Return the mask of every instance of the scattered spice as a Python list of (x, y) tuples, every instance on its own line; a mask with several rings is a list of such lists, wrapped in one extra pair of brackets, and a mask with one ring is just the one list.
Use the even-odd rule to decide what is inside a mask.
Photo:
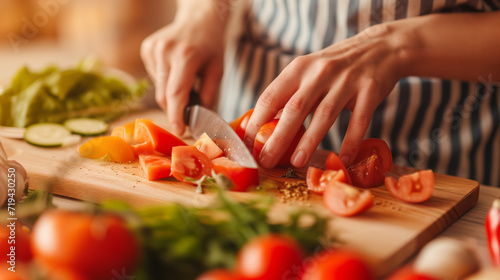
[(279, 177), (291, 178), (300, 179), (304, 180), (306, 178), (301, 177), (290, 167), (289, 166), (285, 174), (284, 174)]
[(309, 198), (309, 194), (306, 182), (305, 181), (287, 182), (289, 181), (285, 182), (284, 183), (282, 187), (278, 187), (278, 191), (281, 195), (281, 201), (286, 203), (289, 202), (300, 201), (304, 201), (308, 199)]

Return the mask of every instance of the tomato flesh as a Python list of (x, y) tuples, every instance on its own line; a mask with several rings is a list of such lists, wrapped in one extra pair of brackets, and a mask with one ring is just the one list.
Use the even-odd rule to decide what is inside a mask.
[(172, 153), (172, 148), (176, 146), (188, 146), (185, 142), (169, 132), (153, 123), (152, 121), (144, 119), (137, 119), (135, 123), (134, 136), (134, 140), (138, 142), (138, 143), (151, 142), (154, 150), (165, 155), (170, 156)]
[(39, 263), (49, 268), (63, 267), (76, 272), (91, 279), (110, 279), (114, 277), (113, 272), (124, 272), (132, 276), (140, 257), (140, 250), (137, 238), (126, 226), (122, 220), (116, 216), (109, 214), (94, 215), (83, 213), (58, 210), (52, 210), (41, 215), (34, 226), (32, 234), (32, 247), (35, 258)]
[[(271, 136), (275, 129), (280, 119), (275, 119), (263, 125), (259, 130), (256, 136), (253, 148), (253, 155), (257, 162), (259, 162), (259, 157), (262, 150), (265, 144)], [(300, 140), (305, 132), (305, 128), (302, 124), (299, 130), (293, 139), (290, 145), (286, 151), (277, 164), (278, 167), (290, 166), (290, 161), (293, 154)]]
[(328, 170), (343, 170), (345, 178), (345, 182), (352, 185), (352, 182), (349, 173), (348, 173), (346, 168), (342, 162), (337, 154), (333, 152), (330, 152), (328, 156), (325, 164), (325, 168)]
[(313, 167), (309, 167), (307, 171), (306, 181), (308, 190), (314, 193), (322, 195), (326, 187), (326, 185), (334, 181), (346, 182), (346, 178), (345, 174), (343, 170), (328, 170), (324, 171), (320, 169)]
[(163, 156), (157, 155), (139, 155), (139, 161), (141, 169), (147, 179), (151, 181), (167, 178), (172, 176), (171, 173), (171, 159)]
[(252, 108), (242, 115), (230, 123), (230, 125), (240, 138), (240, 139), (244, 140), (245, 133), (246, 131), (246, 127), (250, 118), (253, 113), (254, 109)]
[(123, 163), (127, 163), (133, 161), (135, 158), (134, 152), (128, 143), (124, 140), (118, 137), (114, 136), (103, 136), (94, 138), (85, 143), (79, 148), (79, 152), (82, 157), (94, 159), (100, 159), (114, 162)]
[(210, 161), (223, 155), (223, 152), (217, 144), (205, 133), (203, 133), (195, 143), (193, 146), (194, 146), (199, 150), (205, 154), (206, 154)]
[(194, 184), (196, 184), (191, 181), (201, 179), (204, 175), (211, 176), (212, 165), (210, 161), (206, 155), (193, 146), (177, 146), (172, 148), (172, 167), (171, 165), (172, 174), (178, 181)]
[(293, 275), (294, 269), (300, 268), (304, 255), (300, 246), (292, 239), (285, 236), (274, 234), (270, 234), (257, 237), (251, 240), (242, 247), (237, 256), (236, 263), (236, 271), (237, 279), (244, 280), (258, 280), (295, 279), (298, 275)]
[(259, 185), (259, 178), (258, 169), (254, 168), (243, 167), (236, 162), (231, 160), (226, 157), (220, 157), (214, 159), (211, 161), (213, 170), (217, 174), (222, 174), (231, 180), (233, 184), (231, 190), (236, 191), (246, 191), (250, 189)]
[(365, 280), (370, 280), (375, 279), (371, 270), (365, 261), (357, 254), (346, 250), (338, 249), (336, 250), (331, 250), (321, 253), (319, 257), (310, 265), (305, 268), (304, 276), (301, 280), (321, 280), (342, 279)]
[(354, 186), (365, 188), (369, 188), (379, 186), (384, 182), (385, 176), (389, 173), (393, 166), (392, 155), (387, 143), (383, 140), (374, 138), (370, 138), (362, 141), (358, 154), (352, 165), (346, 168)]
[(403, 175), (398, 179), (389, 176), (385, 178), (385, 185), (392, 195), (401, 200), (405, 202), (414, 203), (420, 203), (425, 201), (429, 199), (432, 195), (434, 188), (434, 174), (432, 170), (422, 170), (407, 175)]
[(115, 136), (121, 138), (130, 144), (135, 144), (134, 136), (135, 124), (135, 120), (124, 125), (116, 127), (112, 130), (111, 136)]
[(324, 199), (324, 203), (331, 212), (337, 215), (348, 217), (361, 213), (365, 211), (373, 206), (374, 200), (372, 193), (368, 190), (364, 189), (359, 189), (353, 186), (340, 182), (334, 182), (326, 186), (323, 197)]

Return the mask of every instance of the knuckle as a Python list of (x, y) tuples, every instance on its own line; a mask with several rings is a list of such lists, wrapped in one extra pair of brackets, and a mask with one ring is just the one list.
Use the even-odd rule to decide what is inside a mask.
[(333, 104), (327, 103), (321, 103), (317, 108), (315, 112), (316, 115), (321, 119), (325, 119), (330, 120), (334, 118), (335, 112), (335, 107)]
[(367, 115), (363, 114), (358, 116), (353, 116), (351, 120), (351, 124), (349, 125), (353, 125), (356, 127), (364, 128), (369, 126), (371, 121), (371, 117)]
[(268, 89), (262, 93), (257, 102), (257, 105), (267, 109), (270, 108), (274, 108), (276, 103), (277, 103), (273, 93), (274, 93), (274, 88), (272, 85), (268, 87)]
[(293, 113), (299, 113), (303, 112), (306, 108), (306, 102), (304, 98), (300, 96), (294, 95), (289, 101), (285, 106), (285, 110), (287, 110)]

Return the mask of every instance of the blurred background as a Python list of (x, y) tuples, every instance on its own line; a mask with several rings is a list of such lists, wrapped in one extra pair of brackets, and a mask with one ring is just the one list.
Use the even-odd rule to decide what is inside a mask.
[(94, 55), (106, 65), (123, 70), (138, 78), (146, 76), (139, 52), (141, 41), (154, 31), (170, 22), (175, 14), (175, 0), (32, 0), (0, 0), (0, 82), (4, 83), (9, 81), (14, 73), (22, 66), (27, 65), (34, 69), (42, 68), (50, 64), (56, 64), (60, 66), (72, 66), (88, 55)]

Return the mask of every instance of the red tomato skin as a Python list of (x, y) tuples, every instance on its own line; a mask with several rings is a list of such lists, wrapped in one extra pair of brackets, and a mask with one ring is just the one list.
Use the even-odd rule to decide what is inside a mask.
[(397, 270), (388, 277), (387, 280), (439, 280), (437, 279), (427, 275), (425, 275), (415, 271), (411, 266), (405, 266)]
[[(434, 188), (434, 174), (432, 170), (424, 170), (420, 171), (417, 171), (413, 173), (401, 176), (397, 181), (394, 177), (387, 176), (384, 181), (385, 185), (391, 194), (395, 197), (405, 202), (412, 203), (420, 203), (424, 202), (429, 199), (432, 195)], [(417, 190), (415, 190), (415, 186), (419, 186)]]
[(192, 179), (197, 180), (204, 176), (211, 176), (212, 165), (210, 161), (206, 155), (193, 146), (177, 146), (172, 148), (172, 167), (171, 165), (172, 175), (179, 181), (195, 185), (195, 183), (189, 181), (188, 179)]
[(383, 183), (385, 178), (392, 168), (393, 164), (392, 154), (386, 142), (383, 139), (369, 138), (362, 141), (357, 156), (351, 165), (347, 169), (352, 181), (352, 185), (357, 187), (368, 188), (379, 186)]
[(62, 267), (88, 278), (97, 280), (114, 278), (113, 271), (120, 273), (124, 270), (129, 276), (133, 273), (138, 263), (140, 256), (140, 250), (137, 238), (125, 225), (119, 217), (109, 214), (95, 215), (59, 210), (53, 210), (42, 214), (35, 224), (32, 233), (32, 248), (36, 260), (41, 264), (50, 268)]
[[(324, 203), (327, 208), (333, 213), (337, 215), (347, 217), (356, 215), (361, 213), (367, 210), (373, 206), (374, 200), (372, 193), (368, 190), (364, 189), (359, 189), (353, 186), (344, 183), (338, 182), (334, 182), (327, 185), (323, 197)], [(351, 200), (353, 204), (347, 205), (346, 199)], [(355, 197), (351, 197), (354, 192), (357, 196)]]
[(371, 270), (363, 259), (357, 254), (353, 252), (341, 249), (331, 250), (323, 252), (320, 255), (314, 262), (307, 266), (305, 264), (305, 270), (303, 280), (330, 280), (334, 279), (351, 280), (371, 280), (375, 279)]
[(308, 190), (319, 195), (323, 195), (327, 184), (328, 184), (332, 181), (346, 182), (346, 178), (345, 174), (343, 170), (326, 170), (324, 171), (320, 169), (313, 167), (309, 167), (307, 171), (306, 180)]
[(152, 181), (167, 178), (172, 176), (171, 167), (171, 160), (166, 157), (158, 155), (139, 155), (139, 161), (141, 169), (145, 176), (149, 181)]
[(144, 119), (137, 119), (135, 125), (134, 138), (137, 142), (142, 143), (150, 141), (152, 143), (154, 150), (165, 155), (170, 156), (172, 153), (172, 148), (176, 146), (187, 146), (187, 144), (179, 138), (162, 128), (153, 123), (152, 121)]
[[(260, 154), (264, 145), (271, 136), (275, 129), (280, 119), (275, 119), (263, 125), (259, 130), (256, 136), (253, 148), (253, 156), (258, 163), (259, 161)], [(305, 128), (302, 124), (298, 131), (293, 139), (290, 145), (286, 151), (277, 164), (277, 167), (283, 167), (290, 166), (291, 164), (290, 160), (300, 140), (305, 132)]]
[(237, 162), (232, 161), (225, 157), (222, 157), (211, 160), (213, 170), (217, 174), (222, 174), (229, 178), (233, 183), (232, 191), (236, 191), (241, 192), (247, 191), (259, 185), (259, 176), (258, 169), (254, 168), (249, 168), (240, 166)]
[(245, 131), (246, 133), (246, 127), (250, 118), (253, 113), (254, 109), (252, 108), (242, 115), (230, 123), (230, 125), (240, 138), (244, 141)]
[(23, 262), (28, 263), (33, 259), (33, 255), (31, 250), (30, 243), (31, 234), (28, 229), (24, 227), (21, 223), (16, 221), (14, 224), (15, 226), (15, 230), (11, 232), (11, 228), (7, 227), (7, 225), (1, 222), (0, 229), (0, 264), (4, 264), (10, 261), (11, 256), (7, 255), (11, 253), (11, 246), (15, 247), (14, 255), (16, 263)]
[(325, 167), (326, 170), (343, 170), (345, 177), (345, 182), (348, 184), (352, 185), (352, 182), (349, 173), (348, 173), (346, 168), (342, 162), (337, 154), (333, 152), (330, 152), (326, 160)]
[(204, 273), (196, 278), (196, 280), (236, 280), (235, 276), (230, 271), (223, 269), (215, 269)]
[(296, 274), (301, 271), (301, 264), (304, 254), (299, 245), (292, 239), (282, 235), (270, 234), (257, 237), (251, 240), (241, 248), (236, 260), (236, 275), (238, 280), (265, 280), (288, 279), (298, 279), (293, 277), (301, 276)]
[(497, 198), (493, 203), (487, 214), (485, 224), (485, 229), (488, 242), (488, 246), (491, 259), (492, 263), (495, 267), (500, 267), (500, 199)]

